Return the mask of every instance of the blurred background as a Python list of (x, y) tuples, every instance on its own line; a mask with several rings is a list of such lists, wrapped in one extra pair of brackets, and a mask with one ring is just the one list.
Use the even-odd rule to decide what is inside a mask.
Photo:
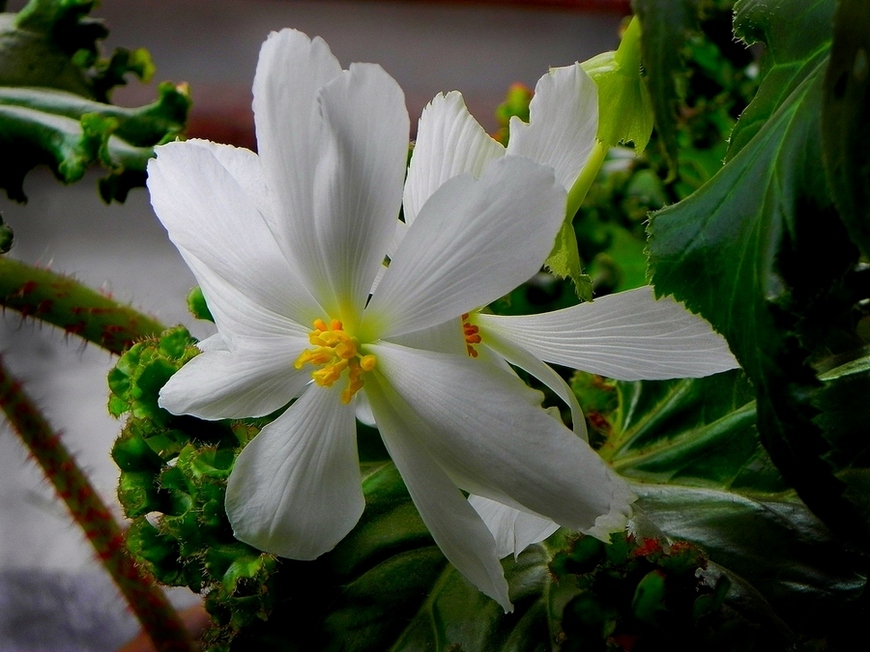
[[(254, 147), (250, 91), (260, 45), (270, 31), (290, 26), (324, 38), (345, 67), (353, 61), (379, 62), (403, 87), (413, 126), (427, 102), (440, 91), (461, 90), (471, 111), (489, 132), (497, 128), (494, 112), (512, 82), (532, 86), (548, 67), (566, 65), (616, 47), (620, 21), (628, 12), (627, 0), (543, 0), (539, 2), (334, 1), (252, 0), (105, 0), (92, 15), (104, 18), (111, 32), (103, 49), (145, 47), (151, 52), (157, 71), (153, 84), (133, 82), (113, 94), (114, 103), (133, 106), (154, 101), (157, 81), (189, 82), (193, 101), (189, 135)], [(137, 626), (98, 565), (92, 561), (92, 551), (5, 424), (0, 425), (0, 652), (114, 650), (135, 633)], [(104, 205), (98, 197), (95, 174), (68, 188), (58, 184), (46, 170), (37, 169), (24, 182), (29, 202), (21, 206), (0, 195), (0, 213), (16, 234), (11, 256), (60, 271), (130, 302), (168, 324), (186, 323), (199, 338), (209, 333), (206, 325), (194, 322), (186, 311), (185, 297), (195, 282), (152, 214), (145, 189), (135, 189), (124, 204)], [(103, 351), (7, 311), (0, 319), (0, 349), (12, 372), (21, 378), (108, 501), (114, 505), (117, 473), (108, 452), (121, 426), (106, 414), (106, 374), (115, 359)], [(194, 603), (197, 597), (178, 590), (172, 597), (181, 605)], [(25, 2), (10, 0), (6, 11), (17, 11)]]

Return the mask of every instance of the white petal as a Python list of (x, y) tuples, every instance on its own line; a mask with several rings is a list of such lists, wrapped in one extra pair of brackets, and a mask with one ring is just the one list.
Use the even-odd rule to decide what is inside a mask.
[(391, 342), (407, 347), (460, 355), (466, 355), (466, 344), (462, 329), (462, 322), (458, 319), (452, 319), (447, 322), (392, 338)]
[(370, 427), (377, 427), (375, 419), (373, 415), (370, 403), (365, 392), (358, 392), (354, 399), (354, 406), (356, 419), (362, 423)]
[(418, 124), (417, 136), (404, 191), (404, 219), (408, 225), (412, 224), (425, 202), (445, 181), (461, 174), (470, 173), (476, 178), (480, 176), (487, 163), (504, 155), (504, 147), (489, 136), (468, 111), (461, 93), (454, 91), (446, 95), (438, 94), (424, 110)]
[(400, 246), (366, 311), (365, 323), (373, 335), (384, 337), (406, 333), (444, 322), (488, 303), (511, 290), (537, 272), (552, 248), (556, 233), (564, 218), (565, 191), (554, 182), (551, 170), (520, 157), (505, 157), (489, 164), (479, 181), (468, 175), (454, 177), (439, 188), (425, 205)]
[(312, 385), (283, 415), (263, 429), (242, 451), (236, 461), (228, 482), (225, 505), (236, 538), (261, 550), (292, 559), (311, 560), (332, 549), (356, 524), (364, 508), (356, 444), (356, 434), (353, 407), (340, 402), (339, 391)]
[[(213, 147), (176, 142), (156, 148), (157, 156), (148, 166), (148, 184), (154, 209), (178, 249), (201, 285), (209, 307), (224, 338), (270, 336), (293, 332), (305, 333), (298, 321), (309, 323), (322, 312), (298, 279), (296, 272), (279, 249), (261, 214), (233, 175), (213, 154)], [(253, 167), (248, 178), (255, 178), (259, 172)]]
[[(407, 232), (408, 228), (407, 224), (399, 220), (395, 220), (394, 229), (386, 251), (386, 256), (391, 260)], [(370, 294), (373, 294), (388, 269), (388, 265), (385, 263), (379, 266), (376, 276), (371, 286)]]
[(272, 210), (272, 204), (270, 200), (270, 190), (263, 173), (260, 157), (255, 153), (247, 149), (213, 142), (201, 139), (189, 139), (184, 142), (189, 146), (197, 146), (207, 149), (233, 177), (266, 221)]
[(499, 558), (512, 554), (516, 557), (530, 545), (545, 540), (559, 528), (558, 524), (547, 518), (511, 507), (498, 502), (480, 496), (470, 495), (468, 501), (481, 517), (496, 540)]
[(417, 433), (434, 459), (464, 490), (549, 518), (574, 530), (587, 531), (594, 527), (599, 517), (614, 514), (626, 515), (630, 509), (626, 486), (588, 445), (540, 407), (541, 393), (529, 389), (513, 374), (469, 358), (406, 348), (390, 344), (370, 345), (377, 358), (376, 375), (383, 376), (417, 417), (420, 426)]
[(570, 387), (563, 378), (550, 367), (533, 355), (509, 341), (500, 337), (495, 333), (488, 333), (485, 328), (480, 331), (483, 342), (484, 348), (488, 347), (514, 365), (524, 370), (542, 382), (561, 398), (570, 408), (573, 428), (574, 432), (588, 442), (588, 433), (585, 418), (575, 395)]
[(407, 234), (409, 227), (407, 223), (401, 221), (397, 221), (394, 233), (388, 249), (388, 255), (392, 258)]
[(373, 379), (367, 382), (366, 389), (384, 442), (403, 479), (423, 521), (446, 557), (460, 573), (481, 591), (498, 602), (507, 612), (513, 609), (508, 596), (508, 588), (496, 550), (495, 541), (478, 514), (472, 508), (459, 489), (432, 458), (418, 440), (418, 429), (421, 425), (389, 386)]
[(311, 39), (301, 32), (286, 29), (271, 33), (261, 48), (253, 88), (253, 105), (259, 154), (262, 160), (265, 177), (273, 195), (272, 201), (274, 209), (270, 218), (270, 224), (284, 252), (310, 249), (315, 241), (311, 226), (313, 211), (313, 183), (317, 160), (318, 137), (321, 121), (317, 100), (320, 89), (342, 72), (340, 64), (324, 41), (318, 37)]
[(569, 308), (544, 314), (513, 317), (480, 314), (476, 316), (482, 328), (512, 342), (544, 360), (620, 380), (661, 379), (684, 377), (701, 377), (739, 367), (723, 337), (716, 333), (707, 322), (670, 297), (655, 299), (652, 288), (648, 286), (607, 296)]
[(322, 88), (319, 101), (323, 122), (318, 150), (319, 158), (314, 183), (314, 228), (318, 242), (318, 258), (306, 261), (319, 282), (328, 280), (328, 287), (319, 288), (318, 299), (323, 292), (330, 298), (326, 307), (329, 313), (350, 322), (359, 318), (395, 230), (400, 207), (408, 148), (409, 122), (403, 94), (397, 83), (379, 66), (372, 64), (352, 64), (350, 69)]
[(210, 351), (228, 351), (229, 349), (226, 342), (219, 332), (218, 332), (198, 342), (196, 345), (199, 350), (203, 352)]
[(373, 279), (372, 287), (370, 292), (373, 293), (375, 292), (377, 287), (385, 274), (388, 268), (386, 265), (381, 265), (378, 269), (374, 281)]
[(160, 391), (159, 405), (174, 414), (189, 414), (208, 420), (265, 416), (283, 406), (300, 393), (312, 378), (307, 370), (297, 371), (293, 365), (300, 352), (307, 347), (309, 341), (296, 337), (284, 337), (257, 341), (255, 346), (240, 346), (231, 351), (219, 349), (207, 340), (203, 352), (185, 364)]
[(594, 144), (598, 127), (598, 109), (597, 86), (578, 64), (571, 66), (552, 69), (538, 81), (530, 107), (530, 123), (525, 125), (517, 116), (511, 119), (508, 153), (526, 156), (540, 163), (550, 165), (555, 169), (558, 182), (568, 191), (585, 165)]

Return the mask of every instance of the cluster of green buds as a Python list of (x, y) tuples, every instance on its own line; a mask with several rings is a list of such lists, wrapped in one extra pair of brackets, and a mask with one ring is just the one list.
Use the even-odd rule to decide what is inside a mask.
[(274, 556), (256, 550), (234, 538), (223, 507), (226, 481), (240, 446), (259, 431), (255, 423), (206, 422), (189, 416), (173, 416), (157, 405), (159, 390), (174, 372), (198, 353), (194, 340), (183, 327), (175, 327), (156, 338), (137, 343), (124, 354), (109, 375), (110, 395), (109, 410), (116, 418), (127, 414), (126, 424), (111, 453), (121, 471), (118, 495), (127, 517), (133, 520), (127, 536), (130, 550), (165, 585), (189, 587), (193, 591), (207, 595), (206, 606), (216, 626), (210, 634), (210, 649), (225, 649), (236, 633), (255, 621), (265, 620), (272, 608), (273, 593), (268, 587), (278, 562)]

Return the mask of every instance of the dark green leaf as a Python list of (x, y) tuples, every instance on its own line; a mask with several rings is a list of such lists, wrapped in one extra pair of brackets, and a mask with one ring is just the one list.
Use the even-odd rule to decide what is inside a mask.
[(91, 97), (92, 94), (82, 69), (72, 61), (70, 54), (66, 52), (45, 31), (23, 28), (17, 24), (17, 14), (2, 13), (0, 17), (0, 86), (40, 86), (64, 90), (85, 97)]
[[(762, 597), (798, 633), (824, 635), (828, 621), (839, 609), (854, 608), (866, 579), (856, 570), (856, 558), (845, 553), (836, 539), (782, 480), (759, 441), (755, 425), (755, 405), (752, 388), (740, 374), (733, 372), (702, 379), (617, 384), (620, 406), (613, 418), (613, 431), (602, 451), (623, 475), (633, 480), (641, 511), (652, 525), (672, 537), (697, 543), (732, 580)], [(752, 607), (758, 616), (759, 603)]]
[(866, 257), (870, 252), (870, 149), (866, 146), (870, 139), (870, 4), (864, 0), (840, 0), (834, 22), (834, 36), (830, 59), (825, 76), (822, 109), (822, 139), (825, 169), (834, 200), (851, 237)]
[[(514, 650), (520, 652), (549, 649), (550, 636), (544, 588), (551, 578), (547, 566), (552, 555), (545, 546), (533, 546), (516, 560), (504, 561), (516, 612), (506, 615), (498, 604), (483, 595), (447, 563), (422, 522), (393, 464), (381, 463), (369, 471), (363, 483), (367, 507), (358, 525), (334, 550), (311, 564), (283, 561), (275, 578), (277, 591), (287, 591), (288, 600), (277, 603), (270, 617), (272, 636), (283, 638), (285, 649), (304, 650), (309, 640), (319, 640), (318, 649), (363, 652), (431, 650), (441, 652), (456, 650)], [(245, 634), (233, 644), (244, 650)], [(304, 623), (304, 627), (286, 627), (293, 623)]]
[(867, 425), (870, 421), (870, 410), (866, 399), (870, 394), (870, 357), (864, 356), (835, 368), (821, 375), (824, 385), (812, 398), (819, 411), (816, 421), (823, 429), (832, 449), (827, 459), (835, 469), (837, 478), (845, 484), (844, 496), (852, 503), (857, 505), (864, 518), (870, 517), (870, 440), (867, 436)]
[[(841, 457), (816, 420), (818, 409), (813, 398), (820, 385), (810, 364), (832, 354), (842, 354), (859, 344), (854, 323), (856, 302), (868, 295), (850, 286), (849, 277), (858, 257), (836, 214), (823, 175), (820, 116), (831, 26), (832, 2), (765, 2), (745, 0), (738, 5), (737, 23), (740, 35), (749, 41), (767, 39), (762, 87), (734, 130), (730, 160), (714, 178), (688, 199), (658, 213), (652, 221), (650, 247), (652, 275), (659, 293), (671, 293), (708, 319), (724, 336), (756, 387), (760, 437), (778, 468), (808, 506), (843, 538), (866, 547), (870, 513), (847, 489), (835, 460)], [(866, 461), (850, 459), (849, 465), (866, 466)], [(807, 26), (806, 32), (795, 28), (794, 21)]]
[(676, 108), (681, 96), (677, 79), (687, 72), (680, 51), (691, 33), (698, 29), (698, 0), (634, 0), (632, 4), (634, 10), (640, 19), (643, 32), (641, 42), (641, 58), (647, 77), (657, 130), (672, 170), (676, 170), (677, 155), (676, 122)]
[(761, 59), (760, 71), (761, 83), (755, 98), (742, 114), (731, 135), (728, 159), (733, 158), (761, 129), (774, 113), (820, 65), (827, 57), (831, 40), (831, 26), (834, 10), (835, 0), (741, 0), (735, 4), (734, 32), (748, 45), (763, 43), (766, 47)]
[(820, 169), (821, 155), (818, 123), (824, 62), (818, 62), (811, 75), (803, 80), (747, 146), (707, 184), (682, 202), (656, 213), (650, 227), (650, 261), (654, 283), (661, 294), (672, 294), (709, 320), (728, 340), (733, 352), (752, 378), (758, 377), (780, 343), (766, 304), (785, 291), (774, 264), (783, 240), (796, 235), (800, 213), (822, 212), (829, 204)]

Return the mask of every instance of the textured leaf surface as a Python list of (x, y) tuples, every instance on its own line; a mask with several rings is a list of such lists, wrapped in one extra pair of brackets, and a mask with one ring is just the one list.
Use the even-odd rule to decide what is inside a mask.
[[(709, 554), (718, 572), (726, 574), (737, 588), (729, 597), (729, 605), (770, 628), (780, 614), (797, 633), (823, 635), (829, 618), (856, 599), (865, 582), (830, 533), (784, 483), (757, 438), (752, 388), (741, 374), (733, 372), (704, 379), (617, 384), (619, 407), (612, 420), (612, 431), (603, 451), (620, 473), (632, 480), (646, 519), (662, 532), (676, 539), (693, 541)], [(327, 601), (327, 611), (315, 617), (322, 623), (326, 649), (381, 650), (548, 650), (552, 634), (561, 631), (560, 606), (574, 594), (568, 585), (554, 588), (550, 566), (552, 556), (567, 545), (563, 533), (504, 563), (517, 611), (506, 615), (447, 564), (427, 534), (392, 464), (383, 464), (364, 481), (368, 505), (362, 521), (346, 540), (317, 564), (324, 563), (323, 573), (343, 588)], [(781, 626), (783, 641), (791, 635), (788, 627)]]
[(641, 77), (641, 28), (639, 20), (634, 18), (623, 35), (618, 50), (601, 54), (583, 63), (583, 68), (596, 83), (599, 97), (599, 125), (597, 137), (607, 148), (623, 143), (632, 143), (636, 152), (641, 154), (649, 141), (653, 127), (654, 117), (650, 94)]
[[(130, 545), (164, 582), (208, 590), (207, 605), (219, 626), (209, 638), (210, 649), (307, 650), (314, 639), (324, 650), (544, 651), (564, 632), (579, 634), (583, 622), (562, 622), (563, 610), (570, 600), (582, 614), (586, 605), (578, 579), (606, 560), (624, 571), (610, 588), (600, 587), (638, 618), (653, 619), (661, 600), (631, 598), (656, 580), (631, 576), (634, 556), (618, 545), (606, 546), (585, 565), (559, 568), (551, 561), (565, 551), (577, 562), (573, 534), (561, 532), (503, 563), (516, 611), (508, 615), (453, 570), (431, 539), (392, 462), (374, 461), (363, 465), (366, 510), (356, 527), (334, 550), (312, 562), (281, 561), (234, 540), (222, 506), (226, 482), (238, 444), (250, 439), (263, 421), (231, 424), (171, 416), (156, 405), (157, 392), (174, 370), (196, 353), (192, 340), (182, 328), (136, 345), (122, 356), (110, 377), (113, 414), (132, 414), (112, 453), (122, 470), (120, 496), (129, 515), (135, 517)], [(697, 542), (718, 566), (706, 590), (724, 591), (714, 576), (725, 572), (742, 592), (729, 598), (729, 609), (767, 629), (777, 621), (771, 609), (819, 609), (819, 615), (832, 603), (846, 604), (863, 582), (849, 571), (848, 557), (831, 548), (828, 532), (786, 488), (757, 440), (750, 385), (736, 372), (699, 380), (617, 384), (618, 391), (598, 388), (619, 401), (602, 452), (635, 486), (648, 521), (641, 520), (641, 538), (662, 533)], [(371, 449), (372, 429), (360, 430), (361, 449)], [(610, 415), (614, 402), (605, 396), (595, 405)], [(160, 513), (156, 528), (144, 514)]]

